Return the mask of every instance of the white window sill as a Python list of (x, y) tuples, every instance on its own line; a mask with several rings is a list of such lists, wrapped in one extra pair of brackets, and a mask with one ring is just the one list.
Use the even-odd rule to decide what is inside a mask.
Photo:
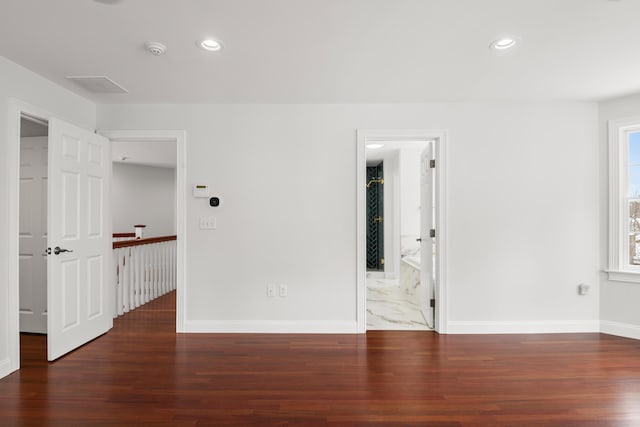
[(608, 275), (608, 279), (611, 281), (623, 282), (636, 283), (640, 283), (640, 272), (618, 271), (607, 271)]

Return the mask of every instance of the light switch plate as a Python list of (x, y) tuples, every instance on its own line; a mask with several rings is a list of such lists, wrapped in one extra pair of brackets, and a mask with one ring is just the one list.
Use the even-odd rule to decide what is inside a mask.
[(216, 217), (210, 216), (202, 216), (200, 217), (199, 228), (202, 229), (206, 229), (211, 230), (216, 229), (217, 225)]

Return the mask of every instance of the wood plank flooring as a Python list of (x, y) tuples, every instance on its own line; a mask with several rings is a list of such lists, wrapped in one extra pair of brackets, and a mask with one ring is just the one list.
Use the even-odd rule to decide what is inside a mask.
[(441, 426), (640, 426), (640, 341), (597, 334), (442, 336), (429, 332), (372, 331), (364, 335), (173, 334), (175, 297), (172, 293), (116, 320), (114, 330), (52, 364), (46, 362), (45, 336), (29, 335), (22, 336), (22, 369), (0, 381), (0, 426), (135, 426), (146, 425), (169, 426)]

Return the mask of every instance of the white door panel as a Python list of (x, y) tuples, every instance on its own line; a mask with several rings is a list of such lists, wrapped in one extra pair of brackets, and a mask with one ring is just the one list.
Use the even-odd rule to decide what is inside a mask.
[(433, 159), (433, 142), (430, 142), (428, 146), (422, 154), (421, 165), (421, 217), (420, 221), (421, 235), (420, 289), (422, 290), (420, 297), (420, 303), (423, 314), (429, 326), (434, 328), (434, 309), (429, 302), (434, 298), (433, 262), (434, 252), (434, 239), (430, 236), (430, 232), (433, 227), (433, 211), (434, 205), (433, 200), (433, 180), (434, 174), (433, 170), (430, 166), (430, 160)]
[(47, 137), (27, 137), (21, 138), (20, 149), (20, 165), (19, 248), (19, 295), (20, 331), (31, 333), (47, 333), (47, 327), (47, 281), (46, 276), (47, 220)]
[[(49, 310), (48, 339), (48, 359), (53, 360), (104, 333), (112, 327), (112, 291), (109, 280), (112, 241), (110, 215), (110, 186), (111, 166), (110, 143), (106, 138), (52, 118), (49, 136), (50, 163), (49, 246), (51, 253), (48, 257), (49, 268), (48, 305)], [(56, 254), (56, 247), (65, 251)]]

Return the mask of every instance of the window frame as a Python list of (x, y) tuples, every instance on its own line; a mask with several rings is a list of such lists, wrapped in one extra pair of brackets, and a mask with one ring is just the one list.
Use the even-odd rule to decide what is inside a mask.
[(628, 204), (631, 199), (628, 194), (628, 184), (629, 169), (628, 160), (629, 150), (628, 143), (630, 134), (640, 132), (640, 116), (626, 118), (608, 121), (609, 159), (609, 256), (608, 275), (610, 280), (636, 283), (640, 283), (640, 265), (633, 265), (628, 262), (629, 256), (629, 250), (628, 237), (629, 233)]

